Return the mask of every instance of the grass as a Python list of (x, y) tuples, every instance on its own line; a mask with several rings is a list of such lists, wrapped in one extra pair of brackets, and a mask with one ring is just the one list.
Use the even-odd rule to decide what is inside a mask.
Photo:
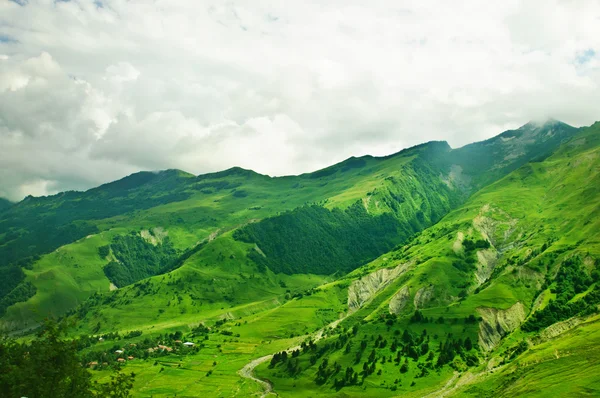
[(486, 376), (482, 381), (465, 386), (457, 391), (456, 396), (493, 396), (507, 397), (511, 396), (544, 397), (551, 391), (553, 395), (563, 397), (596, 396), (600, 393), (600, 351), (599, 347), (600, 339), (600, 321), (597, 315), (583, 324), (554, 339), (542, 343), (529, 350), (514, 361), (500, 370)]
[[(412, 171), (414, 154), (408, 151), (389, 158), (367, 158), (363, 167), (345, 168), (344, 163), (335, 166), (332, 174), (272, 178), (254, 173), (235, 170), (207, 176), (197, 179), (185, 174), (184, 182), (191, 196), (186, 199), (97, 220), (90, 220), (101, 232), (94, 237), (62, 246), (58, 251), (42, 256), (25, 279), (34, 284), (38, 293), (27, 301), (13, 306), (1, 320), (3, 329), (24, 329), (36, 324), (43, 318), (51, 314), (62, 316), (95, 292), (109, 292), (109, 284), (101, 269), (108, 261), (103, 262), (96, 254), (98, 246), (108, 244), (114, 234), (121, 234), (160, 227), (166, 230), (176, 249), (182, 251), (215, 234), (223, 234), (244, 224), (310, 203), (321, 203), (331, 207), (346, 207), (366, 196), (368, 191), (377, 190), (383, 195), (388, 182), (385, 178), (392, 176), (398, 180), (413, 178), (416, 174)], [(232, 267), (250, 272), (245, 264), (238, 264), (237, 260), (220, 266), (221, 258), (206, 256), (203, 268), (193, 280), (197, 282), (205, 281), (212, 274), (229, 274)], [(244, 300), (250, 303), (267, 290), (267, 297), (273, 293), (273, 288), (254, 285), (243, 291), (257, 294)], [(195, 186), (225, 183), (236, 188), (194, 190)], [(376, 208), (377, 212), (391, 211), (382, 201)], [(225, 269), (210, 271), (205, 265), (217, 265)], [(297, 287), (315, 286), (319, 283), (299, 283)], [(222, 245), (220, 241), (211, 244), (212, 248)], [(225, 299), (223, 305), (237, 304)], [(245, 195), (235, 195), (236, 191), (242, 191)], [(191, 265), (188, 269), (194, 268), (198, 271), (197, 265)], [(285, 290), (277, 290), (275, 294), (282, 294)], [(424, 184), (420, 184), (420, 190), (427, 188)], [(271, 277), (267, 285), (274, 281)], [(58, 253), (69, 253), (62, 256)]]
[[(435, 202), (414, 193), (428, 190), (427, 182), (417, 181), (418, 173), (409, 167), (415, 158), (409, 153), (385, 159), (366, 158), (363, 167), (330, 170), (317, 177), (311, 175), (270, 179), (264, 176), (227, 175), (246, 196), (226, 191), (197, 192), (185, 200), (95, 222), (103, 232), (62, 247), (42, 257), (26, 275), (39, 291), (31, 300), (12, 306), (3, 321), (6, 328), (30, 325), (50, 312), (61, 316), (81, 304), (69, 317), (79, 321), (72, 335), (141, 330), (144, 337), (179, 330), (187, 334), (201, 322), (214, 329), (200, 353), (186, 356), (169, 355), (158, 360), (132, 360), (124, 368), (137, 373), (134, 396), (248, 396), (262, 391), (259, 385), (236, 374), (253, 359), (295, 346), (319, 329), (347, 314), (336, 331), (327, 331), (321, 343), (336, 341), (339, 332), (360, 325), (356, 341), (367, 340), (371, 350), (375, 336), (383, 335), (389, 342), (405, 330), (420, 334), (426, 328), (433, 350), (450, 335), (478, 341), (479, 323), (464, 323), (469, 315), (479, 316), (478, 309), (489, 307), (501, 311), (521, 302), (530, 311), (546, 277), (552, 277), (564, 258), (578, 254), (591, 259), (590, 270), (600, 256), (598, 191), (600, 150), (596, 142), (599, 125), (575, 137), (585, 143), (566, 146), (542, 162), (528, 164), (471, 196), (464, 204), (455, 206), (441, 221), (420, 233), (410, 242), (345, 275), (276, 274), (259, 268), (247, 257), (255, 246), (232, 239), (233, 228), (314, 201), (329, 207), (345, 207), (360, 199), (372, 215), (389, 210), (383, 200), (392, 194), (390, 176), (400, 192), (411, 192), (395, 213), (405, 218)], [(535, 334), (505, 331), (506, 336), (489, 356), (478, 354), (482, 364), (469, 369), (474, 373), (485, 370), (487, 359), (506, 363), (491, 373), (485, 373), (452, 394), (471, 396), (539, 396), (548, 389), (564, 395), (598, 394), (598, 317), (549, 341), (538, 341)], [(113, 235), (163, 226), (181, 251), (219, 231), (218, 236), (174, 271), (110, 292), (102, 268), (108, 260), (100, 260), (96, 247), (109, 243)], [(320, 387), (314, 381), (321, 358), (312, 366), (308, 355), (302, 358), (302, 371), (293, 377), (264, 363), (255, 370), (259, 376), (271, 380), (280, 396), (420, 396), (440, 390), (454, 375), (449, 365), (432, 371), (425, 377), (417, 377), (417, 361), (410, 360), (409, 372), (400, 375), (397, 364), (377, 362), (381, 375), (370, 375), (363, 385), (334, 390), (330, 382)], [(490, 279), (479, 286), (472, 270), (464, 272), (452, 265), (475, 255), (453, 247), (459, 233), (474, 241), (489, 235), (498, 262)], [(347, 298), (352, 282), (378, 270), (409, 263), (411, 269), (376, 294), (358, 311), (348, 315)], [(407, 303), (391, 326), (387, 324), (390, 299), (406, 285), (410, 293)], [(356, 344), (349, 356), (341, 348), (327, 351), (330, 361), (360, 370), (353, 360)], [(511, 361), (509, 350), (524, 339), (531, 341), (530, 349)], [(417, 308), (430, 320), (425, 323), (410, 323), (409, 318)], [(105, 380), (110, 373), (98, 370), (93, 377)], [(387, 345), (378, 355), (392, 356)], [(95, 347), (110, 350), (111, 341)], [(223, 319), (231, 319), (217, 329), (216, 323)], [(545, 294), (542, 307), (553, 297)]]
[(20, 302), (9, 308), (7, 314), (2, 321), (3, 326), (15, 322), (26, 328), (35, 325), (39, 319), (50, 315), (59, 316), (83, 302), (91, 293), (108, 291), (110, 283), (101, 269), (105, 263), (98, 255), (97, 247), (107, 244), (114, 235), (124, 231), (115, 229), (82, 239), (72, 244), (61, 247), (34, 264), (33, 269), (26, 271), (27, 277), (37, 288), (36, 294), (26, 302)]
[[(419, 332), (420, 328), (426, 327), (429, 335), (445, 336), (449, 333), (460, 336), (471, 335), (476, 341), (480, 326), (464, 324), (464, 318), (470, 315), (478, 316), (477, 310), (482, 307), (504, 310), (519, 302), (530, 310), (547, 272), (551, 277), (562, 260), (578, 253), (589, 258), (597, 258), (599, 249), (597, 213), (598, 209), (597, 192), (588, 188), (600, 186), (599, 168), (600, 148), (592, 146), (579, 153), (573, 152), (567, 158), (562, 151), (540, 163), (527, 165), (474, 195), (468, 202), (451, 212), (436, 225), (424, 231), (408, 245), (386, 254), (349, 274), (342, 280), (350, 281), (380, 269), (411, 260), (415, 263), (410, 272), (399, 278), (341, 324), (349, 326), (357, 322), (361, 324), (360, 336), (391, 336), (392, 331), (378, 320), (388, 312), (388, 304), (391, 297), (404, 286), (410, 286), (410, 296), (399, 322), (400, 327)], [(600, 358), (597, 348), (598, 326), (597, 320), (548, 342), (536, 342), (529, 350), (497, 372), (481, 375), (478, 383), (454, 392), (458, 395), (489, 396), (545, 396), (549, 388), (561, 396), (596, 395), (600, 382), (597, 369)], [(496, 274), (478, 289), (473, 278), (463, 301), (456, 297), (469, 277), (452, 266), (453, 260), (464, 255), (462, 251), (455, 253), (452, 246), (459, 231), (474, 241), (482, 236), (482, 225), (494, 243), (498, 258)], [(419, 380), (409, 371), (393, 393), (390, 389), (398, 374), (390, 372), (394, 365), (381, 366), (382, 374), (359, 386), (342, 388), (344, 396), (390, 396), (404, 394), (420, 396), (443, 387), (450, 374), (448, 369)], [(305, 362), (301, 374), (292, 378), (287, 373), (262, 365), (257, 370), (258, 374), (274, 382), (275, 390), (286, 396), (328, 396), (336, 394), (329, 383), (323, 386), (315, 384), (318, 362), (313, 366)], [(409, 324), (406, 317), (414, 311), (416, 293), (425, 288), (433, 289), (435, 297), (424, 303), (423, 314), (430, 318), (444, 317), (443, 323)], [(533, 337), (518, 330), (507, 335), (490, 357), (505, 361), (518, 342)], [(352, 360), (345, 358), (340, 349), (327, 353), (330, 363), (336, 361), (345, 366), (352, 366)], [(548, 294), (542, 298), (542, 309), (554, 295)], [(475, 223), (476, 217), (485, 217), (486, 223)], [(545, 244), (549, 245), (545, 252), (539, 249)], [(411, 387), (406, 381), (415, 381), (416, 385)], [(580, 372), (572, 369), (577, 366), (583, 366)]]

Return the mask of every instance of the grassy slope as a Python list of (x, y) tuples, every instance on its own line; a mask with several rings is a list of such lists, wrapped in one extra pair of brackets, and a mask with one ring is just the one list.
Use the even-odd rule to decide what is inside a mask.
[(600, 392), (600, 347), (600, 318), (595, 315), (582, 324), (554, 338), (533, 347), (509, 364), (491, 372), (483, 372), (468, 384), (458, 386), (451, 392), (457, 396), (480, 397), (486, 396), (507, 397), (517, 396), (546, 397), (551, 390), (553, 395), (564, 397), (597, 396)]
[[(27, 280), (34, 284), (38, 290), (35, 296), (23, 303), (18, 303), (9, 309), (2, 321), (3, 328), (26, 327), (50, 313), (60, 315), (72, 308), (92, 293), (108, 290), (109, 282), (101, 271), (102, 264), (97, 254), (97, 247), (108, 243), (115, 233), (123, 234), (130, 231), (160, 227), (167, 231), (171, 240), (179, 250), (184, 250), (209, 237), (213, 237), (252, 221), (309, 203), (325, 203), (329, 207), (344, 207), (367, 196), (368, 192), (378, 189), (381, 195), (385, 195), (390, 186), (386, 177), (393, 177), (400, 181), (414, 178), (415, 174), (412, 163), (418, 153), (428, 147), (424, 146), (386, 159), (367, 157), (357, 166), (347, 167), (343, 162), (324, 173), (292, 177), (272, 178), (241, 169), (233, 169), (228, 171), (200, 177), (188, 186), (195, 192), (188, 199), (99, 220), (90, 220), (102, 231), (89, 239), (84, 238), (74, 243), (62, 247), (57, 251), (42, 257), (27, 274)], [(417, 193), (414, 202), (410, 201), (403, 205), (409, 215), (415, 214), (412, 206), (420, 206), (423, 201)], [(370, 211), (374, 213), (391, 210), (383, 203), (379, 204), (374, 199)], [(221, 264), (212, 272), (216, 274), (229, 272), (226, 264)], [(410, 199), (412, 183), (400, 188)], [(207, 259), (215, 265), (220, 263), (220, 258)], [(246, 297), (245, 302), (253, 301), (254, 297)], [(219, 189), (222, 183), (227, 183), (227, 188)], [(280, 295), (281, 289), (275, 291)], [(192, 178), (185, 176), (186, 181)]]
[[(223, 234), (186, 262), (183, 267), (167, 275), (150, 278), (147, 290), (135, 285), (89, 300), (80, 312), (83, 320), (77, 333), (93, 333), (100, 322), (99, 332), (139, 329), (146, 335), (177, 329), (186, 331), (201, 322), (211, 323), (223, 317), (234, 317), (240, 326), (228, 322), (224, 327), (240, 334), (239, 339), (212, 334), (208, 347), (197, 356), (184, 358), (185, 366), (161, 372), (149, 362), (133, 362), (129, 364), (139, 375), (135, 390), (138, 396), (183, 394), (190, 396), (220, 392), (226, 396), (236, 393), (244, 395), (259, 389), (253, 382), (240, 379), (236, 372), (251, 359), (295, 345), (304, 336), (338, 318), (346, 309), (347, 288), (350, 281), (376, 269), (415, 259), (417, 265), (406, 280), (394, 284), (345, 322), (361, 319), (377, 320), (379, 314), (386, 312), (388, 299), (405, 283), (411, 285), (411, 302), (419, 288), (433, 284), (441, 300), (425, 306), (426, 316), (463, 318), (480, 306), (506, 308), (519, 300), (530, 306), (535, 294), (536, 273), (508, 268), (477, 295), (473, 294), (459, 304), (455, 300), (466, 277), (451, 266), (452, 245), (459, 230), (478, 239), (482, 234), (472, 227), (472, 221), (487, 203), (493, 208), (510, 209), (508, 215), (496, 211), (486, 215), (499, 220), (519, 218), (517, 230), (505, 240), (498, 238), (498, 247), (517, 243), (511, 255), (524, 256), (528, 247), (543, 242), (545, 237), (539, 235), (541, 224), (550, 226), (552, 234), (573, 232), (551, 247), (584, 245), (597, 254), (597, 247), (590, 243), (599, 225), (591, 223), (582, 228), (576, 224), (563, 223), (563, 218), (555, 219), (557, 209), (568, 209), (576, 217), (593, 220), (595, 192), (576, 190), (584, 179), (594, 177), (595, 155), (589, 156), (591, 164), (580, 162), (582, 145), (540, 164), (531, 166), (533, 173), (524, 168), (476, 195), (470, 201), (424, 233), (406, 249), (390, 253), (337, 282), (328, 283), (311, 295), (293, 299), (285, 295), (301, 292), (328, 281), (327, 277), (312, 275), (259, 275), (254, 265), (244, 257), (251, 246), (231, 239), (230, 233)], [(369, 158), (359, 167), (341, 167), (330, 174), (272, 179), (237, 171), (227, 174), (227, 179), (238, 179), (243, 184), (234, 189), (246, 191), (246, 196), (234, 196), (231, 189), (196, 193), (185, 201), (174, 202), (130, 214), (94, 221), (103, 232), (91, 238), (65, 246), (36, 263), (28, 276), (38, 287), (38, 294), (29, 301), (10, 308), (9, 322), (27, 319), (36, 308), (62, 313), (94, 292), (108, 289), (95, 248), (110, 241), (111, 235), (141, 228), (165, 227), (180, 249), (188, 247), (218, 230), (225, 231), (249, 221), (309, 202), (325, 202), (328, 207), (347, 206), (375, 191), (375, 195), (387, 195), (390, 174), (402, 180), (407, 176), (403, 168), (414, 157), (401, 155), (382, 160)], [(331, 394), (330, 388), (315, 388), (311, 374), (302, 376), (300, 390), (287, 379), (276, 380), (276, 390), (286, 394)], [(448, 370), (419, 381), (415, 389), (406, 383), (416, 375), (412, 366), (400, 391), (418, 395), (427, 390), (434, 390), (452, 375)], [(430, 335), (442, 335), (450, 329), (456, 334), (477, 335), (477, 328), (461, 324), (421, 325), (411, 326), (401, 319), (395, 327), (399, 329), (426, 327)], [(385, 387), (369, 379), (369, 387), (375, 395), (392, 394), (387, 388), (397, 375), (384, 371)], [(363, 334), (388, 333), (381, 323), (373, 321), (366, 324)], [(552, 181), (570, 181), (563, 190), (571, 196), (551, 191)], [(542, 196), (554, 204), (560, 198), (554, 209), (536, 206)], [(578, 158), (570, 171), (565, 169), (567, 155)], [(383, 211), (372, 198), (366, 205), (372, 212)], [(362, 395), (364, 391), (355, 387), (343, 389), (344, 393)], [(204, 376), (217, 360), (212, 377)], [(553, 173), (547, 173), (552, 161), (556, 162)], [(212, 182), (222, 176), (204, 177)], [(594, 153), (596, 146), (584, 144)], [(409, 313), (413, 310), (410, 304), (404, 312)]]
[[(391, 285), (345, 322), (351, 324), (353, 318), (368, 320), (361, 328), (361, 335), (390, 335), (383, 324), (377, 322), (379, 315), (387, 312), (389, 299), (402, 286), (410, 286), (411, 297), (403, 312), (408, 316), (414, 309), (415, 293), (420, 289), (430, 287), (434, 292), (432, 299), (422, 304), (424, 314), (435, 319), (444, 316), (445, 324), (425, 324), (428, 333), (442, 335), (449, 332), (463, 336), (470, 334), (476, 341), (479, 328), (451, 322), (472, 314), (478, 316), (477, 308), (488, 307), (505, 310), (520, 301), (529, 311), (545, 274), (553, 274), (562, 259), (578, 253), (589, 259), (600, 258), (598, 199), (600, 150), (598, 141), (600, 124), (596, 124), (576, 137), (556, 154), (542, 162), (529, 164), (473, 196), (466, 204), (452, 212), (439, 223), (425, 231), (407, 247), (385, 255), (371, 264), (350, 274), (347, 280), (412, 259), (418, 264), (407, 277)], [(568, 369), (576, 363), (597, 367), (597, 353), (588, 351), (581, 359), (577, 353), (585, 353), (592, 344), (597, 344), (599, 324), (595, 318), (583, 326), (553, 341), (533, 347), (518, 361), (530, 363), (524, 370), (513, 363), (488, 381), (485, 374), (476, 380), (485, 380), (482, 385), (466, 391), (478, 397), (484, 391), (490, 395), (541, 394), (539, 389), (561, 383), (562, 392), (598, 392), (598, 376), (579, 377)], [(498, 274), (476, 294), (474, 282), (468, 289), (470, 293), (464, 301), (458, 301), (457, 296), (467, 278), (450, 264), (457, 256), (453, 248), (458, 232), (478, 240), (482, 235), (474, 219), (486, 217), (491, 228), (487, 230), (496, 250), (501, 252), (497, 265)], [(414, 379), (414, 372), (401, 377), (401, 385), (396, 392), (391, 392), (392, 381), (398, 377), (396, 366), (389, 363), (381, 367), (383, 374), (364, 386), (343, 388), (344, 396), (393, 396), (399, 393), (418, 396), (441, 388), (450, 377), (450, 373), (433, 374), (423, 379)], [(310, 367), (293, 380), (285, 372), (268, 370), (265, 364), (258, 368), (258, 374), (274, 381), (276, 390), (283, 396), (310, 396), (331, 395), (334, 391), (329, 383), (319, 388), (314, 382), (316, 366)], [(505, 350), (527, 336), (517, 331), (506, 339), (491, 356), (497, 365), (503, 359)], [(329, 356), (330, 363), (337, 360), (344, 368), (353, 361), (334, 351)], [(553, 241), (547, 251), (533, 257), (529, 253), (549, 241)], [(532, 363), (538, 357), (546, 361), (557, 361), (556, 366)], [(399, 320), (399, 328), (416, 328), (405, 320)], [(560, 253), (552, 264), (544, 260), (554, 252)], [(520, 259), (521, 265), (508, 264), (511, 258)], [(534, 384), (526, 382), (541, 376), (545, 378)], [(565, 350), (564, 355), (556, 354), (553, 349)], [(517, 370), (523, 379), (510, 375)], [(417, 386), (408, 385), (412, 379)]]
[[(481, 307), (507, 308), (519, 301), (530, 307), (536, 295), (539, 276), (529, 266), (535, 266), (535, 257), (519, 267), (509, 265), (476, 295), (473, 284), (465, 301), (457, 302), (456, 298), (467, 278), (451, 265), (456, 254), (453, 249), (458, 231), (475, 240), (483, 235), (472, 224), (476, 217), (483, 214), (496, 223), (496, 233), (490, 235), (496, 249), (504, 251), (497, 268), (502, 269), (507, 258), (524, 258), (531, 247), (537, 247), (552, 237), (563, 236), (551, 245), (549, 251), (569, 248), (565, 255), (577, 250), (598, 257), (598, 224), (593, 221), (584, 226), (568, 220), (597, 220), (597, 194), (588, 189), (597, 185), (598, 144), (592, 142), (598, 131), (590, 130), (585, 143), (580, 140), (544, 162), (527, 166), (479, 193), (436, 225), (426, 230), (408, 246), (385, 255), (339, 280), (326, 283), (307, 296), (290, 299), (285, 292), (298, 293), (324, 282), (323, 277), (315, 276), (256, 275), (257, 269), (243, 258), (251, 246), (232, 240), (229, 234), (225, 234), (188, 260), (184, 266), (168, 275), (150, 278), (153, 293), (137, 295), (138, 287), (132, 286), (114, 292), (115, 302), (85, 309), (86, 314), (77, 333), (91, 333), (99, 321), (102, 331), (141, 329), (145, 336), (172, 330), (187, 330), (201, 322), (211, 325), (224, 316), (235, 318), (217, 330), (227, 330), (241, 336), (235, 338), (214, 333), (199, 354), (189, 357), (168, 356), (153, 367), (153, 360), (131, 362), (126, 366), (138, 374), (135, 396), (213, 396), (248, 395), (261, 390), (257, 383), (238, 377), (237, 371), (251, 360), (298, 344), (312, 332), (347, 313), (347, 289), (353, 280), (377, 270), (409, 261), (416, 262), (414, 268), (345, 320), (341, 327), (348, 327), (357, 322), (362, 323), (357, 339), (393, 335), (394, 331), (408, 329), (419, 334), (426, 328), (435, 347), (450, 332), (457, 336), (470, 336), (477, 341), (478, 325), (465, 325), (463, 319)], [(417, 378), (416, 364), (411, 360), (410, 370), (401, 376), (394, 365), (377, 366), (383, 371), (381, 376), (372, 375), (362, 387), (347, 387), (339, 392), (345, 396), (418, 396), (437, 391), (452, 379), (448, 387), (453, 387), (452, 370), (447, 367), (424, 378)], [(390, 297), (404, 285), (410, 285), (411, 298), (403, 313), (409, 315), (414, 309), (414, 295), (422, 287), (434, 286), (437, 299), (424, 304), (423, 312), (430, 317), (444, 316), (445, 323), (410, 324), (402, 316), (390, 329), (379, 320), (379, 315), (387, 313)], [(281, 396), (335, 396), (332, 386), (317, 387), (314, 382), (316, 368), (310, 368), (295, 378), (271, 372), (262, 364), (256, 374), (270, 379)], [(505, 382), (516, 365), (512, 362), (495, 378), (488, 379), (486, 374), (472, 380), (484, 383), (474, 387), (470, 384), (447, 392), (479, 396), (487, 393), (511, 395), (511, 391), (527, 392), (527, 383), (517, 383), (508, 390)], [(575, 331), (551, 343), (544, 343), (524, 353), (518, 360), (533, 363), (529, 356), (551, 359), (556, 344), (576, 347), (574, 354), (587, 350), (584, 341), (595, 341), (597, 325), (592, 318), (585, 335)], [(571, 372), (560, 379), (560, 370), (574, 365), (565, 361), (564, 368), (533, 365), (525, 377), (533, 378), (540, 374), (567, 384), (562, 387), (572, 392), (576, 385), (590, 389), (596, 382), (595, 377), (574, 379)], [(498, 352), (520, 340), (517, 332), (504, 340)], [(345, 363), (344, 354), (332, 352), (330, 358)], [(223, 300), (235, 293), (240, 302)], [(399, 378), (396, 392), (389, 390), (395, 380)], [(98, 378), (107, 378), (107, 372), (95, 372)], [(572, 194), (557, 193), (557, 186)], [(594, 355), (592, 351), (588, 356), (592, 366)], [(571, 341), (571, 334), (580, 337)], [(572, 361), (579, 357), (567, 356)]]
[[(111, 239), (112, 233), (160, 227), (166, 229), (175, 247), (182, 251), (215, 234), (222, 233), (251, 221), (264, 218), (309, 203), (320, 203), (329, 208), (349, 206), (360, 200), (371, 215), (392, 212), (402, 225), (413, 224), (412, 230), (424, 228), (437, 220), (464, 197), (457, 187), (468, 190), (481, 185), (482, 176), (492, 170), (488, 181), (535, 156), (536, 148), (553, 148), (572, 133), (574, 129), (559, 122), (539, 127), (528, 125), (481, 143), (450, 151), (446, 143), (431, 143), (418, 146), (384, 158), (363, 157), (353, 158), (317, 172), (298, 176), (272, 178), (237, 168), (197, 177), (180, 171), (171, 170), (159, 173), (139, 173), (83, 193), (69, 192), (46, 198), (29, 198), (15, 206), (0, 219), (0, 250), (9, 249), (8, 245), (18, 244), (19, 240), (2, 243), (9, 231), (22, 233), (30, 219), (40, 223), (34, 232), (43, 237), (56, 235), (45, 223), (82, 219), (84, 231), (100, 231), (102, 238), (65, 246), (61, 248), (76, 260), (63, 262), (67, 257), (58, 257), (53, 253), (33, 267), (26, 278), (38, 289), (38, 293), (26, 303), (19, 303), (10, 309), (0, 325), (4, 328), (19, 328), (35, 322), (49, 313), (62, 314), (101, 287), (107, 288), (107, 281), (94, 264), (98, 261), (91, 246)], [(40, 282), (39, 275), (45, 274), (50, 263), (56, 268), (48, 275), (53, 281), (52, 289)], [(86, 269), (86, 275), (96, 278), (79, 284), (75, 264)], [(487, 163), (473, 168), (478, 159), (486, 159)], [(426, 173), (434, 173), (425, 179)], [(466, 172), (455, 172), (464, 168)]]

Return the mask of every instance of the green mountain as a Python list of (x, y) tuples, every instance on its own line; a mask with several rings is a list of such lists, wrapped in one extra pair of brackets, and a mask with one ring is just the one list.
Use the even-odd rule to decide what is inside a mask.
[(597, 395), (599, 391), (600, 352), (597, 348), (600, 336), (598, 309), (600, 300), (598, 260), (600, 256), (600, 205), (600, 123), (582, 131), (545, 160), (528, 163), (499, 181), (481, 190), (435, 225), (425, 230), (409, 244), (387, 254), (336, 282), (348, 288), (348, 317), (313, 347), (302, 348), (297, 358), (267, 362), (258, 367), (258, 376), (271, 381), (282, 396), (320, 396), (328, 392), (342, 390), (345, 396), (448, 395), (475, 396), (546, 396), (549, 387), (559, 396)]
[(13, 203), (6, 199), (0, 197), (0, 212), (1, 212), (7, 209), (13, 205)]
[[(598, 163), (600, 124), (579, 130), (554, 120), (539, 125), (531, 123), (482, 142), (451, 150), (446, 142), (431, 142), (385, 157), (355, 157), (314, 173), (274, 178), (238, 168), (196, 177), (181, 171), (142, 172), (85, 192), (68, 192), (41, 198), (30, 197), (0, 213), (0, 326), (8, 332), (33, 328), (47, 315), (63, 316), (77, 323), (71, 334), (79, 337), (83, 365), (93, 361), (115, 367), (117, 349), (136, 357), (125, 365), (136, 373), (135, 396), (244, 396), (272, 388), (281, 396), (493, 395), (533, 395), (556, 382), (564, 385), (564, 392), (597, 393), (598, 379), (570, 369), (585, 359), (587, 369), (596, 370), (598, 354), (590, 344), (597, 338), (598, 274)], [(196, 343), (194, 349), (176, 346), (183, 338)], [(158, 341), (174, 348), (155, 350)], [(106, 380), (108, 374), (100, 370), (95, 377)]]
[[(310, 273), (322, 275), (349, 271), (387, 251), (438, 220), (451, 209), (461, 203), (491, 175), (501, 174), (559, 144), (576, 130), (558, 121), (538, 126), (529, 124), (482, 143), (453, 150), (444, 142), (434, 142), (417, 146), (383, 158), (370, 157), (352, 158), (317, 172), (296, 176), (273, 178), (238, 168), (196, 177), (180, 171), (141, 172), (85, 192), (67, 192), (48, 197), (28, 197), (0, 215), (0, 277), (0, 314), (7, 312), (1, 325), (9, 329), (29, 327), (48, 314), (63, 315), (93, 293), (107, 291), (173, 269), (202, 245), (220, 234), (258, 220), (268, 219), (241, 229), (234, 234), (236, 241), (256, 244), (260, 251), (249, 251), (250, 261), (279, 274)], [(95, 254), (99, 247), (110, 245), (128, 252), (134, 246), (138, 260), (130, 256), (126, 262), (118, 252), (100, 259)], [(151, 245), (153, 231), (168, 236), (168, 241), (159, 245)], [(278, 226), (283, 222), (295, 227), (281, 230)], [(171, 254), (151, 255), (155, 248)], [(149, 264), (139, 265), (149, 256), (155, 259)], [(482, 159), (480, 168), (473, 166), (477, 159)], [(536, 153), (535, 142), (544, 151)], [(301, 224), (303, 233), (295, 231)]]

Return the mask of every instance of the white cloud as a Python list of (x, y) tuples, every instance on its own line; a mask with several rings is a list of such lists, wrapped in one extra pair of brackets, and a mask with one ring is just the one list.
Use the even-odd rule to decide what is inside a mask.
[(428, 140), (446, 139), (454, 147), (485, 138), (534, 119), (551, 116), (575, 125), (589, 124), (598, 119), (600, 72), (600, 3), (595, 0), (506, 1), (493, 3), (477, 1), (313, 1), (309, 2), (160, 0), (152, 2), (68, 0), (31, 0), (22, 6), (13, 2), (0, 2), (0, 196), (18, 199), (29, 193), (38, 195), (64, 189), (87, 188), (141, 169), (181, 168), (197, 174), (238, 165), (273, 175), (311, 171), (356, 154), (384, 155)]

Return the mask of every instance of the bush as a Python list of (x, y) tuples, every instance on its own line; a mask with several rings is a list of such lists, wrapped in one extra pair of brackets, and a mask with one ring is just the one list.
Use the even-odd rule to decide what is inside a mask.
[(105, 246), (100, 246), (98, 249), (99, 256), (103, 259), (107, 257), (110, 251), (110, 249), (109, 245), (103, 245)]

